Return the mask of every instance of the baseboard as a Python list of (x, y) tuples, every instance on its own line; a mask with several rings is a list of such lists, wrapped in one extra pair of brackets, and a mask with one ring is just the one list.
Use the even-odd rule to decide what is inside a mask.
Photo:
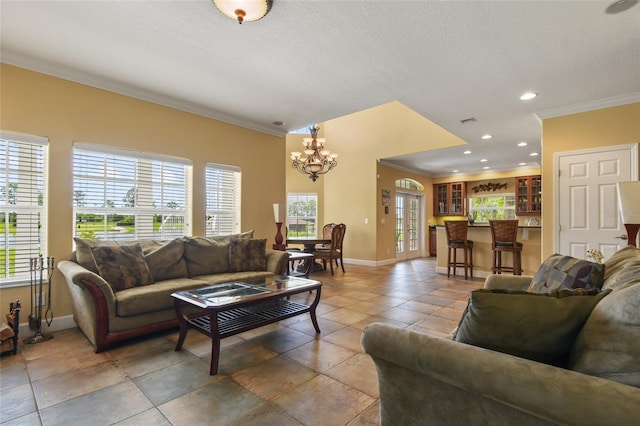
[[(46, 335), (48, 333), (71, 328), (77, 327), (72, 315), (65, 316), (54, 318), (49, 327), (44, 319), (41, 322), (41, 332)], [(28, 320), (29, 313), (24, 310), (21, 310), (21, 321), (26, 321), (19, 324), (19, 338), (28, 338), (33, 336), (35, 332), (30, 330)]]
[[(484, 279), (493, 272), (487, 271), (474, 269), (473, 274), (473, 278), (479, 278)], [(445, 266), (437, 266), (436, 268), (436, 272), (442, 274), (446, 275), (447, 273), (447, 267)], [(457, 276), (461, 276), (464, 277), (464, 269), (462, 268), (457, 268)]]

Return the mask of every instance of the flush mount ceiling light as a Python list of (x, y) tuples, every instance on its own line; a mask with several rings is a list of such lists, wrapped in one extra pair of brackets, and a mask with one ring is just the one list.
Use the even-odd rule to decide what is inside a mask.
[(473, 153), (471, 152), (473, 151), (468, 150), (467, 150), (462, 153), (466, 155)]
[(215, 6), (224, 14), (232, 19), (237, 20), (239, 24), (246, 22), (256, 21), (264, 17), (269, 11), (272, 5), (272, 0), (212, 0)]
[(637, 4), (639, 0), (618, 0), (608, 6), (605, 11), (608, 14), (615, 14), (623, 12), (629, 9)]
[(483, 158), (483, 159), (480, 160), (480, 162), (487, 162), (488, 160)]
[(525, 162), (522, 162), (518, 163), (518, 166), (524, 166), (527, 164)]
[(538, 156), (539, 154), (537, 152), (533, 152), (528, 155), (532, 156)]
[(492, 138), (492, 135), (488, 134), (486, 134), (481, 137), (483, 140), (487, 140)]
[(523, 142), (518, 143), (517, 146), (522, 147), (529, 145), (526, 143), (528, 142), (521, 141)]
[(531, 92), (526, 92), (520, 96), (520, 100), (527, 101), (525, 100), (530, 100), (536, 97), (539, 94)]

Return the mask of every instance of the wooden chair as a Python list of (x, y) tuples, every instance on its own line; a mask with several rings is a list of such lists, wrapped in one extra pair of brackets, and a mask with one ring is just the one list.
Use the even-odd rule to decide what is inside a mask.
[(346, 224), (337, 224), (332, 228), (331, 235), (331, 244), (329, 248), (320, 248), (315, 250), (314, 253), (315, 258), (322, 260), (325, 271), (327, 261), (329, 261), (332, 276), (334, 274), (333, 269), (333, 263), (335, 260), (336, 267), (340, 265), (344, 274), (345, 271), (343, 261), (343, 241), (346, 230)]
[[(335, 226), (337, 224), (333, 223), (328, 223), (323, 226), (322, 231), (322, 238), (325, 239), (331, 239), (332, 230)], [(325, 243), (323, 244), (318, 246), (317, 248), (329, 249), (331, 244), (329, 243)]]
[[(517, 235), (519, 220), (489, 220), (492, 238), (493, 261), (492, 272), (495, 274), (500, 274), (504, 271), (511, 271), (515, 275), (522, 275), (521, 258), (523, 244), (517, 241)], [(511, 252), (513, 255), (513, 262), (512, 267), (502, 266), (502, 252)]]
[[(450, 271), (453, 266), (453, 275), (456, 276), (456, 267), (463, 267), (466, 280), (470, 274), (473, 278), (473, 241), (467, 239), (468, 227), (468, 222), (465, 220), (458, 221), (445, 221), (445, 228), (447, 239), (448, 252), (447, 263), (447, 277), (450, 277)], [(457, 262), (457, 250), (462, 248), (463, 252), (464, 262)]]

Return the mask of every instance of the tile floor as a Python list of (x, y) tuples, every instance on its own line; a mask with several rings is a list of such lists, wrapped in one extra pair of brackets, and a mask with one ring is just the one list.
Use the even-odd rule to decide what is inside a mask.
[(322, 297), (317, 314), (322, 334), (317, 337), (307, 314), (222, 340), (219, 375), (209, 377), (210, 343), (207, 337), (191, 329), (181, 352), (173, 351), (178, 332), (169, 332), (135, 340), (97, 355), (78, 328), (54, 332), (53, 339), (38, 344), (20, 345), (18, 355), (3, 357), (0, 361), (0, 425), (283, 425), (355, 425), (378, 424), (378, 385), (374, 364), (359, 345), (362, 328), (373, 322), (383, 322), (443, 337), (457, 325), (470, 291), (482, 286), (483, 281), (442, 276), (436, 273), (434, 259), (418, 259), (377, 268), (346, 265), (346, 273), (338, 272), (332, 277), (328, 271), (315, 272), (311, 277), (323, 282)]

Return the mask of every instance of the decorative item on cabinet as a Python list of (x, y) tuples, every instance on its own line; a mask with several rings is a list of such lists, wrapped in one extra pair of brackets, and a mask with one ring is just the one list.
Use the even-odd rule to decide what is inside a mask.
[(466, 216), (466, 182), (453, 182), (449, 183), (434, 184), (434, 216)]
[(516, 177), (516, 215), (522, 216), (531, 215), (540, 215), (542, 210), (541, 200), (542, 196), (541, 192), (542, 188), (541, 183), (541, 175), (537, 175), (531, 176)]

